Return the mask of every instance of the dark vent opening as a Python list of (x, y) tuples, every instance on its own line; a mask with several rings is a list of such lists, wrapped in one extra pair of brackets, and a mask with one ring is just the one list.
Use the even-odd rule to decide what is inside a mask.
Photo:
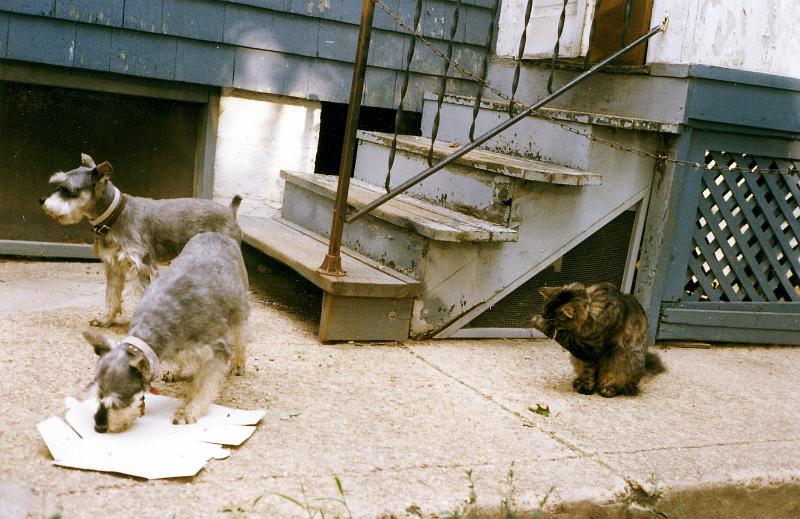
[(559, 260), (536, 275), (470, 322), (465, 328), (530, 328), (530, 322), (533, 315), (541, 312), (543, 301), (539, 289), (544, 286), (558, 286), (573, 282), (581, 282), (587, 284), (610, 282), (619, 287), (622, 283), (631, 235), (633, 231), (636, 211), (626, 211), (568, 252)]
[[(343, 103), (321, 102), (320, 131), (315, 167), (315, 173), (338, 175), (346, 122), (348, 105)], [(359, 123), (358, 128), (362, 130), (394, 133), (396, 110), (392, 109), (362, 106), (359, 117)], [(399, 129), (400, 134), (421, 136), (421, 114), (416, 112), (403, 112)]]

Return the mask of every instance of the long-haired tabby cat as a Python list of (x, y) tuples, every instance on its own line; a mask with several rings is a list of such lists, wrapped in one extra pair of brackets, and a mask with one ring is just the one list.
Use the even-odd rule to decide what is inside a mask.
[(571, 361), (578, 375), (572, 386), (581, 394), (591, 394), (596, 391), (605, 398), (622, 394), (636, 395), (640, 380), (646, 372), (657, 373), (665, 370), (658, 356), (647, 351), (647, 322), (645, 311), (633, 296), (620, 292), (613, 284), (605, 283), (587, 286), (581, 283), (573, 283), (560, 287), (544, 287), (539, 290), (544, 297), (543, 313), (532, 318), (533, 326), (554, 340), (571, 353)]

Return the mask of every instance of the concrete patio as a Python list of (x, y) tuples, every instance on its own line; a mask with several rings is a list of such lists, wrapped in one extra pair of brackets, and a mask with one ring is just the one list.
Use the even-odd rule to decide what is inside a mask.
[[(349, 517), (582, 517), (797, 518), (800, 508), (800, 348), (724, 347), (665, 348), (658, 350), (669, 372), (644, 380), (640, 396), (609, 399), (575, 394), (571, 388), (572, 373), (567, 354), (549, 340), (495, 340), (321, 345), (317, 339), (313, 307), (320, 303), (316, 290), (266, 258), (248, 254), (254, 295), (247, 376), (230, 379), (217, 403), (247, 409), (266, 408), (267, 414), (255, 434), (226, 460), (213, 460), (193, 479), (151, 481), (55, 466), (34, 425), (47, 417), (64, 412), (64, 396), (79, 396), (92, 377), (96, 357), (79, 333), (102, 311), (104, 284), (99, 263), (22, 261), (0, 257), (0, 388), (0, 517), (136, 517), (148, 518), (261, 517)], [(183, 383), (159, 383), (160, 394), (182, 396)], [(337, 488), (335, 476), (341, 480), (344, 499)], [(124, 325), (111, 330), (122, 337)]]

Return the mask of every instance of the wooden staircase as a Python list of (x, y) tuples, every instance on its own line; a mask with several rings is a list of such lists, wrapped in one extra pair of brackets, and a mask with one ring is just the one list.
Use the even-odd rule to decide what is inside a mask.
[[(562, 122), (526, 120), (509, 135), (489, 142), (486, 149), (475, 150), (354, 223), (346, 225), (342, 242), (345, 276), (337, 279), (317, 272), (326, 252), (337, 178), (332, 176), (284, 171), (285, 189), (281, 215), (269, 219), (241, 218), (246, 242), (287, 264), (325, 291), (319, 338), (328, 341), (420, 338), (451, 336), (481, 312), (554, 262), (614, 218), (648, 197), (655, 165), (653, 159), (621, 151), (584, 136), (592, 136), (656, 151), (663, 128), (648, 122), (594, 114), (581, 114), (563, 111), (550, 111)], [(385, 192), (387, 162), (393, 135), (360, 131), (355, 173), (351, 183), (348, 202), (350, 209), (360, 209)], [(449, 98), (442, 111), (443, 126), (433, 147), (433, 161), (443, 157), (466, 141), (469, 124), (463, 121), (472, 104), (469, 99)], [(400, 135), (388, 186), (395, 186), (427, 168), (430, 138)], [(507, 114), (499, 103), (486, 102), (477, 123), (486, 127)], [(422, 132), (429, 135), (433, 104), (426, 101)]]

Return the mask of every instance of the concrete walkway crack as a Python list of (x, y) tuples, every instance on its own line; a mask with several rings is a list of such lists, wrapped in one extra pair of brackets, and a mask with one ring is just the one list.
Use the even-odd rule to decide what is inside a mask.
[(586, 458), (619, 477), (629, 486), (633, 488), (638, 485), (628, 477), (619, 469), (599, 458), (594, 454), (587, 452), (567, 439), (563, 438), (554, 432), (543, 429), (534, 422), (530, 420), (520, 413), (498, 401), (491, 395), (483, 392), (476, 387), (448, 372), (430, 361), (423, 356), (407, 346), (399, 345), (398, 347), (406, 351), (418, 360), (436, 371), (470, 390), (485, 400), (491, 403), (506, 413), (518, 419), (522, 422), (523, 426), (533, 428), (548, 436), (560, 445), (578, 454), (578, 457)]

